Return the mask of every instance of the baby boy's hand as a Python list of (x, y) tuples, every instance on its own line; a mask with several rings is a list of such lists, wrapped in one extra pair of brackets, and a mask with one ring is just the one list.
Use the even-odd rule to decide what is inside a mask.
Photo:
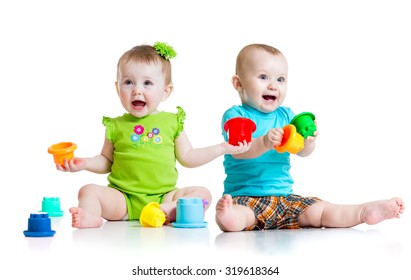
[(319, 133), (320, 132), (316, 131), (312, 134), (314, 134), (313, 136), (309, 136), (305, 139), (305, 143), (315, 142)]
[[(305, 139), (304, 140), (304, 148), (297, 154), (300, 156), (305, 157), (310, 155), (314, 150), (316, 146), (315, 140), (316, 141), (319, 134), (319, 132), (318, 130), (313, 133), (313, 136), (309, 136)], [(315, 120), (316, 126), (317, 124)]]
[[(304, 141), (304, 145), (308, 145), (312, 144), (316, 141), (318, 134), (319, 136), (319, 132), (317, 129), (313, 134), (313, 136), (308, 136)], [(315, 119), (314, 122), (316, 125), (317, 128), (318, 126), (317, 122)]]
[(309, 136), (305, 139), (304, 140), (304, 145), (305, 147), (314, 144), (317, 139), (317, 137), (319, 134), (318, 130), (317, 132), (316, 130), (314, 133), (314, 136)]
[(264, 137), (264, 144), (267, 149), (271, 150), (280, 145), (281, 144), (284, 132), (282, 128), (275, 128), (268, 131), (268, 132)]

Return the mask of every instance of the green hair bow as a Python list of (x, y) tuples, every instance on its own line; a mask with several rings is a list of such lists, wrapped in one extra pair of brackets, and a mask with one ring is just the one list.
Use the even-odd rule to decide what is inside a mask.
[(167, 60), (169, 60), (175, 57), (176, 57), (176, 53), (173, 48), (166, 43), (162, 42), (156, 42), (153, 46), (158, 54)]

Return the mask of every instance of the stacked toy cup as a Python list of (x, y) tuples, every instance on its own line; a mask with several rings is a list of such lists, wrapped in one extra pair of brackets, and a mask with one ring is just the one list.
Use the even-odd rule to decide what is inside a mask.
[(207, 226), (207, 222), (204, 221), (204, 201), (200, 198), (189, 198), (179, 198), (177, 203), (176, 214), (176, 222), (172, 223), (174, 227), (181, 228), (202, 228)]
[(304, 112), (297, 115), (291, 120), (290, 124), (283, 127), (284, 133), (282, 143), (278, 146), (274, 148), (280, 153), (287, 152), (295, 154), (301, 151), (304, 147), (304, 139), (310, 136), (314, 136), (314, 132), (318, 129), (317, 128), (314, 121), (315, 117), (312, 113), (308, 112)]
[(161, 227), (164, 223), (166, 220), (166, 216), (164, 212), (161, 209), (159, 204), (155, 202), (150, 202), (142, 209), (139, 220), (142, 226), (147, 227)]
[(43, 213), (39, 212), (41, 213), (34, 213), (30, 214), (30, 216), (28, 220), (28, 230), (27, 230), (23, 232), (26, 237), (49, 237), (54, 236), (55, 232), (55, 231), (51, 229), (51, 221), (49, 217), (48, 213)]
[(283, 127), (284, 133), (282, 139), (282, 141), (280, 145), (275, 147), (276, 151), (280, 153), (287, 152), (291, 153), (296, 154), (301, 151), (304, 147), (304, 140), (303, 136), (298, 133), (297, 134), (296, 128), (294, 125), (290, 124)]
[(72, 159), (74, 156), (74, 150), (76, 150), (78, 146), (74, 143), (70, 142), (59, 142), (61, 143), (54, 144), (48, 148), (48, 153), (52, 154), (54, 159), (55, 164), (59, 164), (63, 166), (65, 158), (68, 161)]
[(43, 197), (42, 205), (42, 209), (41, 212), (46, 212), (48, 213), (50, 217), (59, 217), (63, 216), (64, 212), (63, 210), (62, 212), (60, 205), (60, 201), (58, 197)]
[(254, 122), (251, 120), (247, 118), (241, 117), (237, 117), (235, 118), (229, 119), (224, 125), (224, 130), (228, 133), (229, 137), (229, 141), (228, 142), (229, 144), (237, 146), (239, 142), (244, 142), (244, 139), (247, 143), (251, 142), (252, 137), (252, 133), (256, 130), (256, 126)]
[(302, 112), (294, 117), (291, 121), (290, 123), (295, 126), (298, 133), (302, 135), (305, 139), (309, 136), (314, 136), (314, 132), (318, 129), (317, 128), (314, 122), (315, 118), (314, 114), (313, 114), (309, 112)]

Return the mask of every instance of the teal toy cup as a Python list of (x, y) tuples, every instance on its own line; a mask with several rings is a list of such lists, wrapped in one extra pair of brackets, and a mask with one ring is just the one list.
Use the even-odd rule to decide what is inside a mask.
[(190, 228), (205, 227), (207, 224), (207, 222), (204, 222), (204, 206), (202, 198), (179, 198), (177, 203), (176, 212), (176, 222), (172, 225), (176, 227), (186, 228)]
[(313, 114), (309, 112), (304, 112), (297, 115), (291, 120), (290, 124), (294, 125), (295, 126), (298, 133), (302, 135), (305, 139), (309, 136), (314, 136), (314, 132), (318, 129), (317, 128), (314, 122), (315, 118), (314, 114)]
[(44, 197), (42, 203), (42, 208), (41, 212), (46, 212), (48, 213), (50, 217), (59, 217), (63, 216), (64, 212), (64, 211), (61, 210), (60, 205), (60, 201), (58, 197)]

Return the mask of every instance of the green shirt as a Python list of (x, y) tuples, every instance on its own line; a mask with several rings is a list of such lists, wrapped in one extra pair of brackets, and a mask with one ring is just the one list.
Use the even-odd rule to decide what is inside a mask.
[(178, 113), (161, 112), (143, 117), (139, 118), (127, 113), (121, 116), (115, 118), (103, 117), (103, 123), (106, 128), (106, 137), (114, 145), (113, 160), (110, 174), (108, 175), (109, 186), (115, 188), (124, 193), (127, 201), (129, 219), (138, 219), (142, 208), (150, 201), (156, 201), (160, 203), (164, 194), (176, 189), (176, 185), (178, 174), (176, 167), (175, 145), (175, 141), (184, 127), (185, 113), (181, 107), (177, 107)]

